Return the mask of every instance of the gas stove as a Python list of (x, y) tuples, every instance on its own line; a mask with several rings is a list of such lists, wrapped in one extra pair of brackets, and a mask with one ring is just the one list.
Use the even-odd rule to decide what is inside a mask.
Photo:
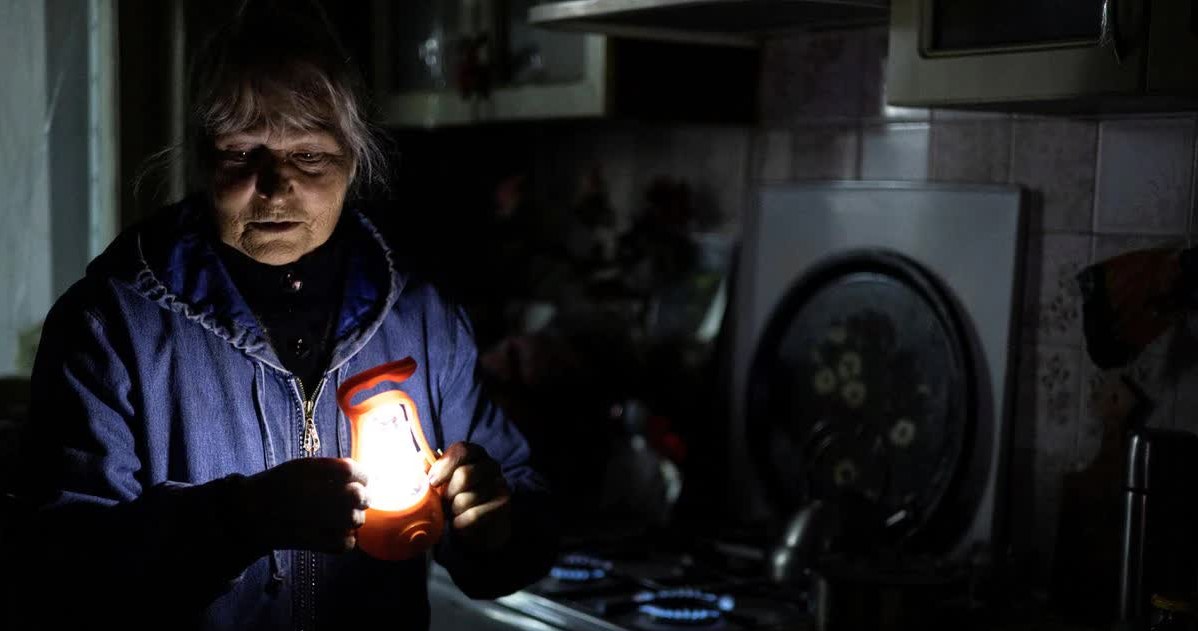
[[(434, 600), (433, 629), (469, 628), (476, 629), (572, 629), (603, 631), (672, 631), (680, 629), (710, 631), (799, 631), (814, 627), (807, 591), (796, 587), (782, 587), (769, 582), (755, 567), (739, 568), (721, 558), (669, 550), (663, 546), (623, 543), (616, 545), (581, 546), (565, 551), (543, 579), (516, 594), (489, 602), (470, 601), (455, 597), (456, 588), (434, 574), (429, 593)], [(448, 598), (453, 602), (436, 602)]]

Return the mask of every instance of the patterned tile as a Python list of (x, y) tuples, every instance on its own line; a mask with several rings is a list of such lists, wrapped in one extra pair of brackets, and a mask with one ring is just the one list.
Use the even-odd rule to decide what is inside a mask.
[(1047, 457), (1060, 458), (1067, 462), (1074, 454), (1078, 420), (1078, 405), (1081, 394), (1081, 376), (1082, 354), (1079, 350), (1068, 347), (1038, 347), (1037, 352), (1036, 392), (1036, 436), (1035, 445), (1037, 453)]
[(1011, 134), (1011, 123), (1008, 117), (989, 120), (943, 122), (936, 120), (932, 123), (931, 140), (931, 179), (943, 181), (984, 183), (1006, 182), (1009, 174)]
[(1092, 226), (1097, 142), (1097, 124), (1093, 122), (1056, 119), (1016, 119), (1012, 126), (1012, 181), (1028, 188), (1033, 194), (1038, 212), (1033, 218), (1032, 229), (1045, 231), (1089, 232)]
[(795, 130), (794, 143), (793, 174), (796, 179), (855, 179), (858, 175), (859, 132), (857, 126), (833, 126), (829, 127), (803, 127)]
[(794, 152), (794, 133), (787, 129), (768, 129), (756, 132), (753, 151), (754, 155), (753, 177), (755, 181), (764, 182), (778, 182), (792, 179)]
[(1017, 418), (1015, 422), (1013, 441), (1017, 447), (1034, 449), (1037, 454), (1069, 462), (1074, 455), (1081, 388), (1082, 350), (1073, 347), (1040, 345), (1035, 347), (1023, 345), (1018, 366)]
[(894, 123), (882, 125), (869, 125), (862, 128), (861, 154), (861, 179), (927, 180), (928, 171), (929, 137), (930, 126), (926, 123)]
[(1080, 390), (1081, 350), (1072, 347), (1050, 346), (1025, 346), (1021, 350), (1018, 366), (1017, 404), (1013, 430), (1011, 467), (1013, 540), (1017, 560), (1030, 577), (1042, 582), (1049, 575), (1058, 524), (1062, 476), (1069, 470), (1075, 451)]
[(1124, 119), (1103, 122), (1100, 127), (1095, 208), (1095, 232), (1104, 233), (1156, 234), (1182, 234), (1186, 233), (1190, 212), (1191, 179), (1194, 153), (1194, 119), (1188, 118)]
[(1091, 236), (1083, 234), (1051, 233), (1029, 235), (1024, 264), (1023, 330), (1025, 342), (1040, 344), (1050, 343), (1077, 346), (1082, 343), (1080, 292), (1075, 277), (1091, 260)]
[(863, 36), (854, 30), (835, 30), (809, 33), (767, 41), (763, 49), (759, 104), (764, 122), (769, 125), (815, 120), (852, 120), (860, 115), (862, 82), (858, 80), (862, 71)]

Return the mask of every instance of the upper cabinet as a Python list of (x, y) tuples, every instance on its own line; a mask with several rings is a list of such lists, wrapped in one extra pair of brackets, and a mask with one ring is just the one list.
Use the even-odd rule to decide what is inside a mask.
[(959, 0), (894, 0), (892, 4), (888, 76), (889, 104), (902, 106), (945, 107), (1034, 111), (1090, 112), (1190, 108), (1198, 101), (1198, 3), (1188, 0), (1009, 0), (998, 2), (963, 2)]
[(533, 0), (373, 0), (373, 84), (385, 124), (394, 127), (438, 127), (509, 121), (608, 117), (667, 118), (713, 122), (749, 122), (755, 111), (754, 95), (758, 53), (751, 47), (633, 41), (601, 35), (547, 29), (529, 23), (528, 15), (536, 4)]

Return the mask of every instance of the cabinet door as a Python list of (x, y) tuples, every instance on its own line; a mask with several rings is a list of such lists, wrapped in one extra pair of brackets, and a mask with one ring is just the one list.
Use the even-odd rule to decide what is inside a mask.
[(586, 37), (578, 33), (549, 29), (531, 25), (528, 20), (529, 13), (532, 7), (539, 3), (535, 0), (504, 0), (497, 19), (500, 32), (497, 64), (502, 68), (502, 79), (508, 86), (568, 84), (584, 80), (587, 72)]
[(461, 0), (426, 0), (398, 3), (385, 0), (374, 0), (371, 7), (374, 20), (374, 89), (385, 125), (402, 127), (431, 127), (469, 123), (477, 119), (477, 108), (471, 99), (463, 97), (457, 75), (461, 41), (477, 30), (476, 16), (469, 5)]
[(1064, 100), (1112, 94), (1133, 94), (1142, 90), (1147, 26), (1143, 0), (1005, 0), (1001, 2), (963, 2), (959, 0), (896, 0), (892, 3), (889, 72), (891, 103), (897, 105), (941, 105)]
[(490, 99), (483, 104), (486, 118), (498, 120), (600, 116), (607, 112), (607, 93), (606, 72), (608, 60), (606, 37), (547, 29), (531, 25), (528, 20), (530, 9), (538, 3), (534, 0), (496, 0), (494, 4), (496, 29), (496, 66), (497, 86)]

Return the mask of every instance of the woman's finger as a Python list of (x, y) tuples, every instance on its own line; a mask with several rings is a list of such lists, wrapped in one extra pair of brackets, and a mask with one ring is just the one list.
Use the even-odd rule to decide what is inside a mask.
[(456, 516), (461, 514), (474, 507), (479, 506), (499, 497), (505, 497), (510, 494), (505, 482), (500, 478), (489, 483), (481, 485), (470, 491), (459, 493), (452, 498), (451, 504), (452, 514)]

